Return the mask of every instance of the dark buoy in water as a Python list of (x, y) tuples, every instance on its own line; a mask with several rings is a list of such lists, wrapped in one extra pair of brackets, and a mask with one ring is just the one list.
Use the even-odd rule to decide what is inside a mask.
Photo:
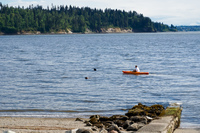
[(88, 79), (88, 77), (85, 77), (85, 79)]
[(96, 68), (94, 68), (94, 71), (96, 71)]

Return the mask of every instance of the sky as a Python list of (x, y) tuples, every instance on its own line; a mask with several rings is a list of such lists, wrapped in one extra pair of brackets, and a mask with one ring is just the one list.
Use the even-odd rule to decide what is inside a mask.
[(123, 10), (128, 11), (135, 11), (138, 13), (150, 18), (151, 20), (155, 22), (159, 22), (170, 25), (173, 24), (174, 26), (187, 25), (200, 25), (200, 0), (122, 0), (71, 0), (0, 0), (0, 2), (4, 5), (8, 4), (10, 6), (18, 7), (18, 4), (21, 8), (22, 6), (27, 7), (33, 4), (34, 6), (38, 5), (42, 5), (45, 9), (48, 5), (50, 8), (53, 2), (53, 5), (65, 5), (69, 6), (70, 5), (80, 7), (87, 7), (101, 9), (103, 10), (107, 8)]

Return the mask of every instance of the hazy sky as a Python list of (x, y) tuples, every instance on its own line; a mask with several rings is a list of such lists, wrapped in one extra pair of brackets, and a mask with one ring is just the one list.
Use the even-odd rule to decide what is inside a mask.
[(10, 6), (16, 6), (20, 5), (21, 7), (24, 6), (26, 7), (33, 4), (33, 5), (37, 5), (37, 4), (41, 5), (45, 8), (48, 6), (52, 7), (51, 6), (52, 2), (54, 5), (69, 5), (81, 7), (88, 7), (100, 9), (110, 8), (114, 9), (118, 9), (128, 11), (135, 11), (145, 16), (150, 17), (152, 21), (157, 22), (162, 22), (165, 24), (171, 25), (172, 24), (177, 26), (178, 25), (200, 25), (200, 0), (122, 0), (70, 0), (0, 0), (4, 5), (7, 4)]

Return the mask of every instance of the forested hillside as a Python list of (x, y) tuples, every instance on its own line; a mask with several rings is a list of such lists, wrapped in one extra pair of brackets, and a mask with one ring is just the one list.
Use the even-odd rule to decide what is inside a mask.
[(10, 7), (7, 5), (3, 5), (0, 2), (0, 32), (7, 34), (15, 34), (18, 32), (35, 31), (39, 31), (42, 33), (46, 33), (64, 31), (68, 32), (69, 30), (76, 33), (84, 33), (88, 29), (92, 31), (97, 33), (102, 32), (102, 28), (106, 29), (111, 28), (132, 29), (133, 32), (153, 32), (160, 31), (158, 32), (169, 31), (177, 31), (165, 24), (156, 22), (152, 22), (150, 18), (144, 16), (134, 11), (130, 11), (128, 12), (119, 10), (107, 9), (103, 10), (99, 9), (92, 9), (88, 7), (81, 7), (83, 8), (68, 6), (54, 6), (53, 4), (45, 9), (41, 6), (35, 6), (31, 5), (27, 8), (21, 7), (20, 6), (16, 7)]

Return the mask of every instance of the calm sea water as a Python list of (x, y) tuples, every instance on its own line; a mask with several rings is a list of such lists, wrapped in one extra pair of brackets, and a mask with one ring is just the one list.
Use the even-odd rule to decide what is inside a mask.
[[(0, 36), (0, 116), (16, 116), (39, 117), (88, 117), (89, 115), (98, 114), (108, 116), (125, 113), (124, 109), (128, 109), (140, 102), (146, 105), (161, 104), (166, 107), (171, 103), (177, 102), (182, 104), (183, 109), (181, 123), (181, 127), (200, 127), (200, 33), (166, 33), (109, 34), (97, 34), (65, 35), (38, 35)], [(135, 65), (139, 66), (140, 70), (150, 72), (150, 74), (137, 76), (133, 75), (123, 75), (121, 70), (133, 70)], [(85, 77), (90, 77), (86, 81)], [(96, 67), (97, 71), (92, 70)]]

